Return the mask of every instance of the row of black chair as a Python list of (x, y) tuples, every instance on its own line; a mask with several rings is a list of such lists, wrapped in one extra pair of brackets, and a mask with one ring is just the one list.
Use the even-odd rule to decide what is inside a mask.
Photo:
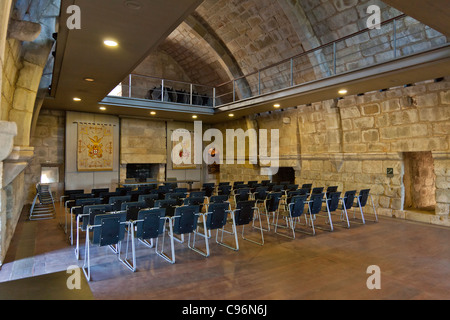
[[(247, 193), (247, 197), (242, 198), (234, 196), (235, 209), (231, 209), (228, 195), (211, 194), (207, 197), (206, 190), (195, 192), (166, 192), (162, 200), (159, 193), (140, 194), (136, 203), (130, 195), (110, 197), (106, 206), (101, 198), (76, 199), (87, 201), (79, 204), (82, 210), (82, 214), (71, 211), (77, 218), (77, 240), (76, 255), (79, 256), (79, 231), (86, 231), (85, 264), (83, 268), (88, 279), (90, 279), (90, 258), (89, 243), (98, 245), (102, 246), (112, 241), (103, 242), (98, 240), (99, 236), (94, 234), (103, 231), (103, 223), (98, 219), (112, 217), (114, 221), (117, 242), (114, 251), (118, 254), (119, 260), (132, 270), (136, 271), (135, 238), (149, 247), (153, 247), (153, 239), (156, 239), (155, 251), (160, 256), (171, 263), (175, 263), (174, 240), (184, 243), (184, 235), (189, 234), (188, 247), (193, 250), (205, 256), (210, 256), (210, 250), (208, 240), (211, 230), (216, 230), (216, 243), (234, 250), (239, 250), (236, 226), (242, 226), (242, 238), (263, 245), (264, 241), (263, 231), (270, 231), (270, 226), (275, 225), (275, 233), (285, 235), (277, 230), (282, 227), (292, 229), (292, 238), (295, 238), (296, 224), (301, 216), (305, 215), (305, 224), (313, 229), (311, 234), (315, 234), (314, 222), (323, 209), (321, 204), (325, 203), (327, 220), (331, 232), (333, 229), (332, 212), (336, 211), (341, 201), (342, 216), (350, 227), (347, 210), (351, 208), (356, 200), (361, 211), (361, 216), (364, 224), (363, 208), (367, 202), (370, 190), (362, 190), (357, 197), (355, 191), (347, 191), (342, 199), (339, 192), (333, 192), (335, 188), (327, 188), (326, 194), (319, 189), (306, 193), (301, 189), (291, 191), (287, 188), (281, 192), (268, 192), (264, 198), (256, 199), (256, 194)], [(244, 226), (251, 223), (253, 228), (260, 229), (261, 240), (257, 241), (244, 236)], [(118, 232), (123, 228), (128, 229), (126, 257), (122, 259), (120, 255), (120, 244), (124, 237), (125, 232)], [(205, 239), (206, 252), (198, 249), (194, 243), (197, 235)], [(234, 245), (227, 244), (223, 242), (224, 232), (235, 236)], [(170, 254), (165, 253), (165, 239), (166, 233), (170, 236)], [(231, 214), (232, 230), (225, 230), (228, 214)], [(261, 220), (261, 215), (267, 215), (267, 229), (264, 229)], [(280, 214), (286, 218), (286, 227), (278, 224)], [(128, 261), (128, 249), (131, 238), (132, 261)], [(203, 232), (198, 232), (197, 228), (200, 224), (203, 228)], [(162, 245), (158, 246), (158, 239), (162, 235)], [(205, 213), (201, 213), (203, 205), (206, 205)], [(89, 230), (93, 235), (89, 242)], [(271, 224), (269, 220), (269, 215), (273, 215)], [(112, 224), (107, 224), (104, 228), (110, 228)], [(259, 221), (259, 226), (255, 226), (255, 221)], [(258, 204), (263, 204), (263, 208), (259, 208)], [(194, 237), (191, 243), (191, 233)], [(198, 219), (204, 220), (199, 224)], [(175, 238), (177, 234), (182, 238)], [(221, 236), (219, 241), (219, 231)]]

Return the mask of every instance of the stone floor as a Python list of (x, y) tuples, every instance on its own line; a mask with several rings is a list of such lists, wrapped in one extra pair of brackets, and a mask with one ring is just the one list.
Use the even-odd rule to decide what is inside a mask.
[[(231, 300), (366, 299), (370, 300), (450, 299), (450, 229), (446, 228), (391, 218), (380, 218), (379, 223), (368, 223), (364, 225), (352, 224), (350, 229), (336, 227), (334, 232), (318, 230), (315, 237), (299, 233), (293, 240), (265, 231), (265, 243), (262, 247), (240, 239), (240, 249), (237, 253), (211, 242), (211, 256), (207, 259), (190, 250), (184, 245), (175, 243), (177, 263), (172, 265), (155, 255), (154, 251), (141, 245), (137, 247), (138, 270), (133, 273), (118, 262), (114, 253), (106, 248), (94, 248), (92, 262), (92, 280), (89, 285), (95, 299), (208, 300)], [(25, 209), (0, 272), (0, 282), (63, 271), (73, 265), (82, 266), (83, 260), (77, 260), (64, 232), (59, 225), (60, 215), (55, 220), (27, 221)], [(367, 268), (372, 265), (378, 265), (381, 271), (381, 290), (369, 290), (366, 285), (368, 277)]]

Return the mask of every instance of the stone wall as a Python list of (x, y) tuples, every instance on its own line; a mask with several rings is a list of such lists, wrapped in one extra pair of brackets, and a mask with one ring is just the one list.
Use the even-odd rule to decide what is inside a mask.
[[(303, 105), (293, 109), (262, 114), (255, 118), (257, 128), (280, 129), (280, 167), (290, 166), (296, 169), (296, 183), (312, 183), (316, 186), (338, 185), (340, 191), (370, 188), (380, 215), (406, 218), (439, 224), (450, 225), (448, 220), (450, 201), (449, 181), (450, 147), (450, 78), (438, 82), (426, 81), (407, 87), (398, 87), (379, 92), (371, 92), (361, 95)], [(436, 203), (435, 211), (427, 216), (413, 211), (404, 210), (405, 191), (403, 182), (405, 167), (404, 152), (431, 152), (434, 160)], [(233, 167), (221, 166), (220, 181), (261, 180), (268, 177), (261, 176), (258, 169), (247, 164)], [(249, 121), (236, 120), (219, 126), (223, 133), (226, 128), (249, 128)], [(393, 168), (393, 176), (387, 176), (387, 168)]]
[(66, 115), (64, 111), (41, 109), (34, 134), (31, 138), (31, 145), (34, 147), (35, 155), (25, 171), (26, 193), (27, 197), (25, 201), (28, 203), (32, 202), (36, 193), (35, 185), (40, 182), (42, 165), (46, 165), (59, 166), (59, 183), (51, 184), (51, 189), (57, 199), (63, 194), (64, 188), (65, 139), (65, 121)]
[(120, 128), (121, 128), (120, 141), (120, 182), (124, 184), (126, 177), (126, 164), (162, 164), (158, 174), (158, 179), (165, 180), (165, 174), (164, 165), (167, 161), (166, 142), (166, 123), (163, 121), (141, 120), (141, 119), (122, 118)]

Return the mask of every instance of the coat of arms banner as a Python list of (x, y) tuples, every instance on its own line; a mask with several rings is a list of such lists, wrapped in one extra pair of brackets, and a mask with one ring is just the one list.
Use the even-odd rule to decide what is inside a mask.
[(113, 171), (113, 126), (109, 125), (86, 123), (78, 123), (78, 140), (77, 163), (77, 167), (78, 171)]

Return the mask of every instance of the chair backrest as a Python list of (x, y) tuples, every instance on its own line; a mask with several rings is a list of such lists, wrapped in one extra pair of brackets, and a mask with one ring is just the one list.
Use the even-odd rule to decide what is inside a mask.
[(257, 188), (256, 187), (255, 194), (255, 200), (265, 200), (267, 198), (268, 192), (268, 187), (264, 187), (262, 186)]
[(192, 198), (197, 198), (202, 197), (202, 199), (205, 195), (205, 191), (193, 191), (189, 193), (189, 197)]
[(251, 189), (256, 183), (257, 185), (258, 181), (257, 181), (248, 181), (247, 184)]
[(121, 211), (126, 211), (126, 220), (128, 221), (133, 220), (137, 220), (138, 218), (138, 213), (140, 210), (148, 208), (148, 207), (145, 201), (141, 201), (143, 202), (123, 202), (121, 205)]
[(233, 182), (233, 189), (234, 189), (239, 185), (245, 184), (244, 183), (244, 181), (237, 181)]
[(171, 217), (173, 216), (175, 211), (175, 207), (177, 206), (177, 201), (173, 199), (169, 199), (171, 200), (156, 200), (154, 204), (154, 207), (159, 208), (164, 208), (166, 216)]
[(114, 214), (104, 214), (96, 215), (94, 219), (94, 225), (99, 227), (94, 227), (93, 230), (92, 243), (100, 246), (113, 245), (118, 243), (124, 239), (125, 231), (126, 213), (116, 213)]
[(158, 200), (158, 195), (156, 194), (143, 194), (145, 195), (140, 195), (138, 199), (138, 202), (144, 202), (147, 204), (148, 208), (153, 208), (154, 206), (155, 201)]
[(210, 199), (210, 203), (223, 203), (227, 201), (228, 201), (228, 195), (215, 195), (217, 196), (212, 196)]
[(337, 211), (341, 193), (342, 192), (333, 192), (329, 194), (327, 198), (328, 208), (329, 211), (332, 212)]
[(220, 182), (218, 186), (229, 186), (230, 184), (230, 182)]
[(75, 202), (75, 206), (80, 206), (82, 207), (87, 205), (91, 205), (102, 204), (102, 199), (100, 198), (82, 198), (80, 199), (76, 199)]
[(114, 196), (121, 196), (121, 193), (119, 192), (104, 192), (100, 193), (99, 197), (103, 199), (103, 203), (105, 204), (109, 204), (109, 199)]
[(286, 202), (287, 204), (291, 203), (291, 202), (293, 199), (293, 197), (298, 196), (306, 195), (306, 193), (304, 193), (300, 190), (302, 189), (300, 189), (293, 191), (289, 191), (287, 194)]
[(126, 195), (131, 197), (130, 201), (134, 202), (137, 201), (138, 201), (139, 196), (145, 193), (143, 192), (145, 191), (136, 190), (132, 190), (134, 191), (128, 191)]
[(208, 206), (208, 213), (206, 223), (206, 228), (210, 230), (213, 230), (222, 228), (226, 225), (227, 219), (227, 210), (229, 209), (229, 205), (226, 203), (213, 203)]
[(322, 207), (322, 200), (324, 196), (323, 192), (319, 194), (312, 194), (310, 197), (310, 204), (309, 202), (310, 209), (310, 213), (312, 214), (316, 214), (320, 212)]
[(183, 234), (192, 233), (197, 227), (199, 208), (198, 206), (183, 206), (181, 207), (177, 207), (175, 210), (173, 228), (173, 232), (177, 234)]
[(268, 180), (262, 180), (261, 183), (262, 186), (266, 186), (272, 181)]
[(138, 190), (143, 192), (143, 194), (147, 194), (151, 192), (151, 190), (153, 190), (157, 188), (157, 185), (156, 184), (152, 184), (150, 185), (140, 186), (139, 185)]
[(356, 193), (356, 190), (352, 190), (350, 191), (346, 191), (344, 195), (343, 203), (345, 206), (345, 207), (347, 210), (351, 208), (353, 205)]
[(241, 188), (243, 189), (237, 189), (236, 192), (235, 196), (236, 202), (241, 201), (247, 201), (249, 199), (250, 189), (246, 188)]
[(94, 225), (95, 220), (95, 216), (100, 214), (104, 214), (108, 213), (112, 211), (112, 205), (101, 204), (99, 205), (88, 205), (83, 207), (83, 215), (87, 214), (90, 216), (87, 216), (83, 217), (82, 222), (82, 230), (86, 230), (87, 226), (90, 225)]
[(165, 209), (161, 208), (153, 208), (151, 209), (145, 209), (139, 211), (136, 226), (136, 237), (143, 240), (153, 239), (156, 238), (163, 233), (164, 229), (165, 217)]
[(313, 187), (311, 194), (319, 194), (323, 193), (324, 187), (315, 187), (314, 189)]
[(97, 189), (92, 189), (91, 192), (94, 196), (95, 197), (99, 197), (100, 195), (100, 193), (109, 192), (109, 188), (95, 188)]
[(113, 211), (120, 211), (122, 203), (127, 202), (131, 202), (131, 195), (127, 195), (123, 196), (114, 196), (109, 198), (108, 204), (112, 205), (113, 209)]
[(75, 194), (82, 194), (84, 193), (84, 189), (78, 189), (76, 190), (65, 190), (64, 193), (65, 196), (69, 196), (70, 198), (70, 195)]
[(309, 192), (310, 192), (312, 188), (312, 184), (303, 184), (301, 188), (302, 189), (307, 189), (309, 194)]
[(302, 188), (295, 191), (298, 191), (298, 195), (308, 195), (309, 191), (310, 190), (306, 188)]
[(364, 189), (360, 191), (358, 196), (359, 198), (359, 203), (361, 207), (364, 207), (367, 203), (368, 198), (370, 191), (370, 189)]
[(211, 197), (212, 194), (215, 188), (215, 184), (213, 183), (204, 183), (201, 191), (204, 191), (206, 197)]
[(331, 193), (337, 192), (338, 188), (338, 186), (329, 186), (330, 187), (327, 187), (326, 193), (327, 199)]
[(185, 199), (184, 200), (183, 204), (189, 206), (199, 206), (199, 210), (201, 211), (204, 203), (204, 199), (203, 197), (199, 197), (195, 198), (190, 197)]
[(165, 200), (173, 199), (178, 200), (182, 199), (186, 197), (186, 194), (184, 193), (177, 193), (171, 192), (173, 193), (166, 193), (165, 196)]
[(121, 195), (126, 195), (127, 192), (132, 190), (132, 188), (130, 187), (120, 187), (116, 188), (115, 192), (117, 192)]
[(182, 193), (186, 194), (188, 193), (188, 189), (186, 188), (177, 188), (173, 190), (175, 191), (173, 192), (178, 193)]
[(286, 186), (286, 190), (290, 191), (294, 191), (298, 189), (298, 184), (289, 184)]
[(230, 195), (231, 191), (231, 188), (233, 188), (229, 185), (220, 185), (218, 188), (218, 194), (221, 195), (228, 195), (226, 196)]
[(252, 201), (244, 201), (238, 202), (236, 203), (235, 218), (235, 224), (238, 225), (243, 225), (248, 224), (253, 221), (254, 209), (255, 205), (255, 201), (251, 200)]
[(274, 212), (278, 210), (280, 201), (282, 196), (282, 192), (271, 192), (273, 193), (269, 193), (266, 202), (266, 210), (269, 212)]
[(275, 192), (279, 192), (284, 190), (285, 189), (284, 185), (278, 184), (279, 185), (275, 185), (272, 187), (272, 191)]
[(292, 197), (289, 207), (291, 217), (296, 218), (294, 217), (299, 217), (304, 213), (304, 209), (307, 198), (307, 195), (297, 195)]

